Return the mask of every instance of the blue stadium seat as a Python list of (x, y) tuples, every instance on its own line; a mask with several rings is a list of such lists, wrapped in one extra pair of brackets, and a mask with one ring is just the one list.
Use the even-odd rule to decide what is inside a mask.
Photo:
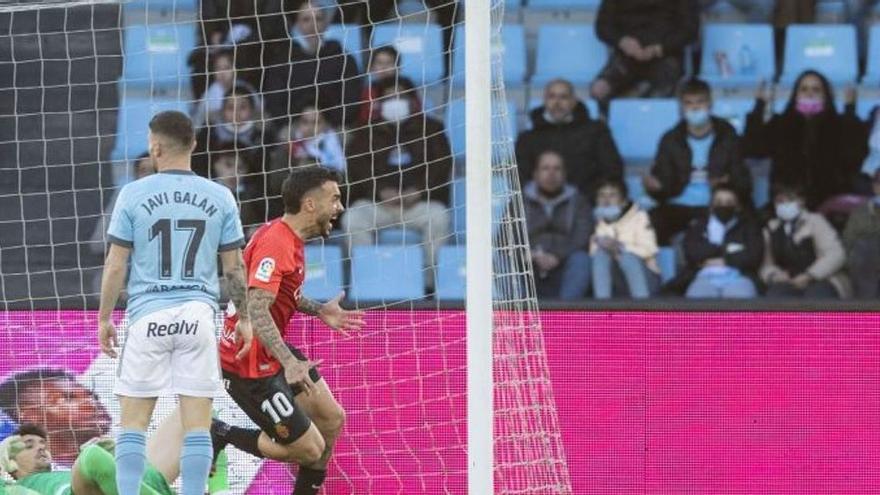
[(598, 10), (601, 0), (527, 0), (527, 6), (531, 9), (559, 9), (582, 10)]
[(305, 246), (306, 276), (302, 292), (309, 298), (320, 300), (327, 300), (337, 296), (343, 289), (343, 262), (341, 246), (326, 245), (309, 245)]
[(656, 206), (656, 201), (646, 193), (642, 180), (642, 175), (630, 174), (625, 176), (625, 181), (628, 191), (628, 195), (629, 199), (640, 206), (643, 210), (650, 210)]
[(127, 88), (161, 88), (173, 90), (189, 87), (190, 71), (187, 62), (189, 56), (195, 45), (196, 34), (194, 24), (166, 25), (133, 25), (125, 27), (124, 42), (124, 59), (123, 82)]
[(165, 11), (169, 12), (190, 13), (195, 13), (198, 8), (198, 0), (133, 0), (124, 4), (126, 9), (137, 10), (141, 10), (147, 12), (161, 12)]
[[(451, 188), (452, 222), (453, 231), (458, 237), (460, 242), (462, 241), (466, 231), (466, 186), (464, 177), (459, 177), (452, 180)], [(507, 201), (510, 199), (512, 187), (508, 183), (508, 179), (502, 174), (493, 174), (492, 181), (492, 210), (493, 220), (497, 225), (501, 218), (507, 205)]]
[(355, 300), (376, 301), (392, 301), (421, 298), (424, 294), (423, 249), (419, 246), (357, 246), (352, 249), (350, 298)]
[(392, 45), (400, 52), (401, 62), (401, 73), (412, 80), (417, 85), (429, 84), (440, 80), (444, 74), (444, 60), (445, 56), (443, 48), (442, 30), (438, 25), (434, 24), (413, 23), (409, 24), (394, 21), (379, 24), (374, 27), (370, 47), (374, 48), (385, 45)]
[(680, 118), (677, 99), (616, 99), (611, 101), (609, 111), (609, 125), (617, 146), (625, 160), (642, 161), (651, 161), (656, 153), (659, 141), (663, 134), (677, 124)]
[(769, 177), (766, 175), (760, 175), (753, 178), (752, 198), (754, 206), (757, 208), (761, 208), (767, 204), (770, 200), (770, 190)]
[[(522, 25), (516, 24), (506, 24), (502, 27), (501, 40), (501, 45), (492, 47), (494, 53), (501, 52), (504, 62), (503, 67), (505, 84), (511, 87), (517, 87), (524, 84), (526, 76), (527, 59), (525, 31)], [(458, 26), (454, 32), (453, 65), (453, 84), (459, 87), (463, 87), (465, 83), (465, 32), (463, 26)]]
[(712, 113), (716, 116), (727, 120), (736, 130), (741, 135), (744, 133), (747, 115), (752, 111), (756, 101), (752, 98), (720, 98), (713, 101)]
[(862, 97), (860, 96), (857, 101), (856, 106), (856, 112), (859, 118), (863, 120), (868, 120), (871, 116), (871, 112), (875, 107), (880, 106), (880, 97), (875, 97), (871, 98), (867, 97)]
[(564, 78), (577, 85), (587, 84), (592, 81), (607, 61), (607, 47), (596, 37), (593, 26), (588, 24), (550, 24), (540, 26), (538, 33), (535, 73), (531, 84), (541, 86), (553, 78)]
[(875, 24), (870, 27), (868, 39), (866, 72), (861, 82), (863, 85), (877, 87), (880, 83), (880, 24)]
[(148, 150), (147, 138), (149, 121), (153, 114), (163, 111), (170, 110), (187, 111), (186, 104), (178, 100), (172, 99), (127, 96), (121, 101), (117, 119), (117, 129), (114, 148), (111, 154), (111, 159), (115, 161), (122, 160), (132, 160)]
[(784, 85), (792, 85), (800, 73), (808, 69), (815, 69), (820, 71), (833, 83), (837, 85), (855, 83), (858, 73), (856, 31), (853, 25), (790, 25), (787, 30), (783, 73), (779, 82)]
[[(457, 98), (449, 102), (446, 107), (445, 118), (446, 131), (449, 138), (452, 151), (455, 156), (464, 156), (466, 149), (465, 137), (466, 139), (465, 118), (466, 101), (462, 98)], [(517, 113), (516, 105), (512, 102), (508, 101), (506, 111), (506, 120), (509, 127), (507, 135), (515, 138), (517, 131), (516, 115)], [(493, 113), (492, 124), (493, 122), (493, 132), (497, 137), (502, 129), (497, 126), (504, 121)]]
[(378, 243), (386, 245), (418, 245), (422, 244), (423, 240), (422, 234), (418, 231), (413, 229), (397, 228), (386, 228), (378, 230)]
[[(760, 80), (773, 81), (776, 71), (773, 28), (769, 25), (751, 24), (711, 24), (704, 27), (702, 45), (701, 68), (700, 77), (710, 83), (715, 88), (730, 88), (756, 85)], [(731, 66), (731, 74), (723, 76), (718, 58), (723, 56)]]
[(437, 273), (435, 286), (436, 290), (436, 298), (439, 300), (462, 300), (465, 298), (466, 286), (466, 250), (465, 246), (443, 246), (438, 250), (437, 259), (437, 265), (436, 269)]
[(675, 277), (677, 270), (677, 255), (675, 249), (670, 247), (660, 247), (656, 257), (656, 260), (660, 269), (661, 281), (664, 283), (668, 282)]
[(342, 45), (344, 51), (355, 59), (361, 71), (365, 68), (367, 54), (364, 53), (363, 45), (360, 26), (348, 24), (330, 24), (324, 34), (325, 39), (337, 41)]

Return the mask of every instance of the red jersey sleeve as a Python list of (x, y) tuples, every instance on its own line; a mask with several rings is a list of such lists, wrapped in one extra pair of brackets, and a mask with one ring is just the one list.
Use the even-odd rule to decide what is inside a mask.
[(293, 262), (290, 258), (289, 249), (283, 249), (284, 243), (279, 241), (272, 236), (263, 236), (254, 247), (253, 253), (250, 257), (251, 262), (248, 271), (248, 287), (264, 289), (274, 294), (278, 293), (283, 277), (294, 269)]

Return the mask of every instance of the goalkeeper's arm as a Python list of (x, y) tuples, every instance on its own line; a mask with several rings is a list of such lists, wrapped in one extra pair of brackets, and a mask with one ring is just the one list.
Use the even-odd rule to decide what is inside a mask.
[[(85, 447), (77, 458), (72, 470), (72, 483), (73, 493), (94, 493), (98, 491), (104, 495), (118, 495), (116, 484), (116, 463), (113, 455), (96, 443)], [(140, 495), (162, 495), (160, 492), (142, 482), (140, 489)]]

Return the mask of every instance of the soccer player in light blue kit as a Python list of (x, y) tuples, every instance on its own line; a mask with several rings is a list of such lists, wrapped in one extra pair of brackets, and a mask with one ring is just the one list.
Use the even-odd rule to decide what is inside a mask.
[[(219, 252), (230, 299), (241, 312), (245, 307), (245, 280), (241, 249), (245, 240), (236, 203), (228, 189), (192, 173), (190, 159), (195, 145), (193, 124), (185, 114), (173, 111), (157, 113), (149, 123), (149, 152), (158, 173), (127, 184), (119, 193), (107, 233), (110, 245), (103, 272), (99, 319), (99, 337), (102, 351), (116, 358), (117, 335), (111, 317), (125, 280), (129, 258), (127, 317), (129, 324), (126, 341), (119, 361), (115, 392), (120, 397), (122, 433), (118, 437), (116, 451), (118, 493), (122, 495), (136, 495), (145, 469), (145, 435), (158, 395), (169, 389), (179, 396), (182, 423), (185, 433), (180, 460), (182, 495), (203, 495), (212, 460), (212, 446), (209, 432), (212, 414), (212, 399), (220, 384), (215, 321), (219, 292), (217, 256)], [(250, 329), (248, 321), (237, 328), (244, 342), (250, 343)]]

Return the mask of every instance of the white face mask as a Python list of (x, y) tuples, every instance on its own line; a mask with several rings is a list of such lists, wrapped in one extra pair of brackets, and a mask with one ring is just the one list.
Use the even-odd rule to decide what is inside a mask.
[(784, 202), (776, 204), (775, 209), (777, 217), (786, 222), (794, 221), (800, 214), (800, 207), (798, 203), (793, 201), (788, 202)]
[(386, 100), (381, 107), (381, 116), (385, 121), (392, 122), (398, 122), (404, 120), (410, 116), (410, 103), (408, 99), (397, 97)]

